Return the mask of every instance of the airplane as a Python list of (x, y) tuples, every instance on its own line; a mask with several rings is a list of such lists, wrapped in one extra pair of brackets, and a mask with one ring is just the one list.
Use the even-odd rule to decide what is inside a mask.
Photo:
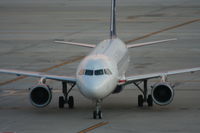
[[(84, 47), (93, 48), (89, 55), (84, 58), (80, 63), (76, 71), (76, 75), (74, 77), (57, 75), (51, 75), (43, 73), (17, 70), (4, 69), (0, 69), (0, 73), (14, 74), (18, 76), (28, 76), (33, 77), (40, 78), (39, 82), (34, 86), (30, 88), (30, 100), (32, 104), (36, 107), (41, 108), (47, 106), (51, 102), (52, 96), (52, 88), (49, 87), (46, 82), (47, 79), (56, 80), (62, 82), (62, 90), (63, 96), (59, 96), (59, 108), (64, 108), (65, 104), (68, 104), (69, 108), (74, 108), (74, 97), (69, 95), (72, 89), (77, 85), (82, 95), (96, 103), (95, 108), (93, 112), (93, 119), (102, 119), (101, 102), (107, 97), (112, 94), (119, 93), (123, 90), (126, 85), (130, 84), (134, 84), (142, 93), (138, 96), (138, 106), (142, 108), (145, 102), (150, 108), (154, 103), (162, 106), (170, 104), (173, 100), (174, 96), (174, 88), (166, 78), (170, 75), (179, 74), (189, 72), (193, 73), (200, 70), (200, 67), (184, 69), (163, 72), (126, 76), (126, 72), (128, 68), (130, 60), (129, 58), (128, 49), (146, 46), (176, 40), (176, 38), (155, 41), (136, 44), (131, 44), (127, 45), (121, 40), (117, 37), (116, 26), (116, 0), (111, 0), (111, 8), (110, 31), (110, 35), (109, 39), (104, 40), (97, 45), (93, 44), (79, 43), (75, 42), (57, 41), (54, 42), (60, 43), (79, 46)], [(148, 92), (147, 86), (148, 80), (155, 78), (160, 78), (160, 82), (153, 85), (151, 89), (151, 93)], [(68, 89), (68, 85), (70, 86)]]

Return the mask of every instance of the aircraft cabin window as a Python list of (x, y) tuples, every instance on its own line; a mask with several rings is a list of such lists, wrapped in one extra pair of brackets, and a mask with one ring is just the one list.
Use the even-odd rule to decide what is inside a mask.
[(92, 76), (93, 74), (93, 70), (85, 70), (85, 75), (87, 75)]
[(100, 70), (95, 70), (95, 75), (103, 75), (104, 74), (103, 69), (98, 69)]

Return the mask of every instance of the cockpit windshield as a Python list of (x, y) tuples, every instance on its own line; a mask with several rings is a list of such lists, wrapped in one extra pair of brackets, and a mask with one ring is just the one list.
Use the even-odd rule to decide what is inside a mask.
[(87, 75), (92, 76), (93, 74), (93, 70), (85, 70), (85, 75)]
[(84, 75), (91, 76), (96, 75), (94, 76), (105, 75), (112, 75), (112, 71), (111, 73), (110, 69), (106, 68), (107, 69), (100, 69), (94, 70), (86, 69), (82, 69), (79, 71), (79, 75)]
[(95, 70), (95, 75), (103, 75), (104, 74), (103, 69), (98, 69), (100, 70)]

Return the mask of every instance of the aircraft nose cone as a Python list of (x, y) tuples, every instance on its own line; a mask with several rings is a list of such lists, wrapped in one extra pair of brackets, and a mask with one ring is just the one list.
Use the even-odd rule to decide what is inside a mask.
[(86, 79), (80, 83), (78, 83), (79, 88), (82, 94), (87, 97), (91, 99), (101, 99), (105, 97), (110, 93), (109, 90), (108, 86), (107, 85), (109, 81), (108, 79), (104, 78), (97, 78), (99, 79), (93, 78), (89, 78), (91, 79)]
[(93, 99), (96, 98), (98, 98), (99, 99), (104, 97), (104, 90), (106, 87), (103, 82), (104, 81), (92, 81), (90, 80), (89, 82), (85, 83), (84, 87), (85, 89), (84, 93), (85, 91), (87, 94), (86, 95)]

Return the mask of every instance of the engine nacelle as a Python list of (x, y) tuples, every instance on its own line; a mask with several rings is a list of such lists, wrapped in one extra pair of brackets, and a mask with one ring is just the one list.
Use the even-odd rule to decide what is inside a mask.
[(152, 89), (152, 92), (151, 92), (153, 100), (156, 104), (161, 105), (166, 105), (170, 104), (173, 100), (174, 96), (174, 91), (170, 84), (167, 82), (161, 82), (156, 84), (155, 84)]
[(29, 89), (31, 90), (30, 94), (30, 100), (33, 106), (34, 105), (36, 107), (41, 108), (47, 106), (51, 101), (52, 97), (52, 93), (50, 88), (48, 88), (50, 87), (44, 84), (39, 84)]

